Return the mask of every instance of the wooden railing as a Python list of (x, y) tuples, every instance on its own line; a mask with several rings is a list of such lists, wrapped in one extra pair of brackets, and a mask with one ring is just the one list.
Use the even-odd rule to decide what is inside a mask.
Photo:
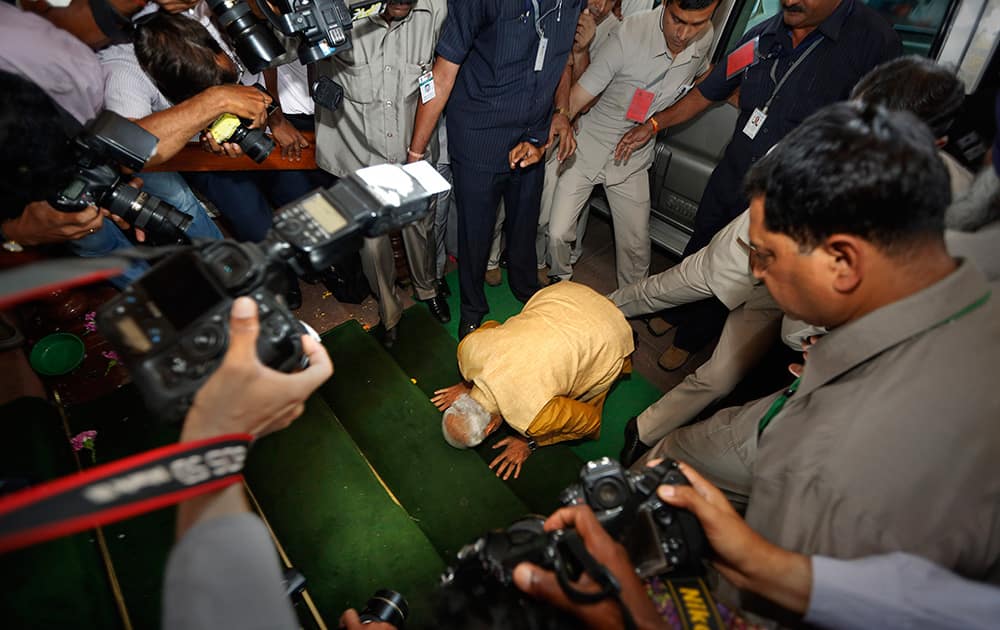
[(302, 151), (300, 160), (292, 160), (282, 157), (280, 147), (276, 146), (266, 159), (259, 164), (244, 155), (236, 158), (209, 153), (196, 143), (190, 143), (169, 160), (154, 167), (147, 167), (144, 171), (155, 172), (231, 171), (254, 170), (309, 170), (317, 168), (315, 156), (315, 136), (313, 132), (303, 131), (302, 134), (310, 144)]

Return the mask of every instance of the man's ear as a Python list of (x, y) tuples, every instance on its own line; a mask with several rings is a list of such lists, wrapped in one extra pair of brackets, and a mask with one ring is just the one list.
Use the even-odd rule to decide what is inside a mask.
[(836, 292), (844, 294), (853, 292), (860, 284), (864, 273), (863, 268), (866, 252), (865, 244), (863, 240), (853, 235), (845, 234), (835, 234), (827, 238), (822, 248), (828, 259), (829, 270), (832, 278), (832, 287)]

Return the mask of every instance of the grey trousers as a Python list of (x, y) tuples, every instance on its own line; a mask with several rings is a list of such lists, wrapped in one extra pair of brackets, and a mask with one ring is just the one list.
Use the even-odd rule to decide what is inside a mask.
[[(403, 306), (396, 284), (396, 274), (391, 243), (388, 235), (365, 239), (360, 252), (363, 272), (378, 303), (381, 324), (387, 329), (393, 328), (401, 318)], [(412, 285), (417, 298), (421, 300), (430, 299), (436, 295), (435, 281), (436, 277), (436, 251), (433, 247), (435, 214), (433, 207), (424, 218), (403, 228), (402, 236), (410, 268)]]

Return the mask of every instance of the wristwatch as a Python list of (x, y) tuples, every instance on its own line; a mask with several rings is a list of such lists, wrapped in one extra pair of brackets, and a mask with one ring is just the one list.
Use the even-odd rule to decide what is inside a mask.
[(531, 452), (533, 452), (537, 450), (538, 446), (537, 442), (532, 438), (528, 438), (527, 440), (527, 444)]

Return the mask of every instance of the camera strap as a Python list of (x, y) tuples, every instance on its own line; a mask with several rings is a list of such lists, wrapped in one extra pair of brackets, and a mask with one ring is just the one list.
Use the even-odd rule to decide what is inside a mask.
[(0, 554), (5, 552), (111, 523), (181, 502), (201, 494), (218, 490), (241, 480), (241, 473), (252, 438), (250, 434), (231, 434), (209, 439), (170, 445), (132, 456), (28, 488), (0, 498)]
[(716, 603), (707, 585), (701, 577), (694, 576), (688, 577), (671, 577), (663, 576), (660, 580), (666, 587), (666, 593), (672, 601), (680, 622), (680, 627), (688, 629), (722, 630), (727, 627), (720, 614)]

